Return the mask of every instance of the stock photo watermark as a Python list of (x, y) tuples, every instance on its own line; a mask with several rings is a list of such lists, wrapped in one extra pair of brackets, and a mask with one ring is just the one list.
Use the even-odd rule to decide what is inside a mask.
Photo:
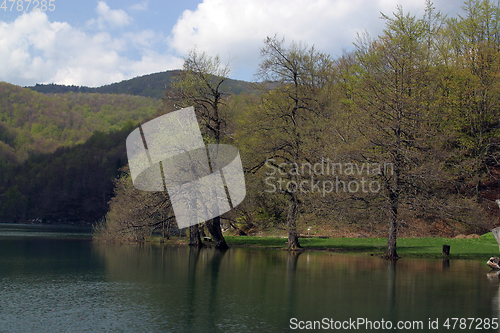
[(176, 218), (177, 224), (180, 229), (204, 222), (229, 211), (242, 202), (246, 195), (244, 173), (238, 149), (230, 145), (220, 144), (213, 144), (205, 145), (193, 107), (187, 107), (155, 118), (141, 125), (130, 133), (126, 140), (127, 154), (131, 175), (134, 187), (140, 190), (153, 192), (164, 191), (168, 193)]
[(379, 193), (381, 189), (381, 184), (377, 176), (388, 175), (393, 175), (393, 163), (342, 163), (333, 161), (328, 158), (321, 158), (321, 160), (315, 163), (288, 163), (284, 162), (279, 164), (273, 159), (268, 159), (265, 164), (266, 170), (266, 176), (264, 180), (266, 187), (264, 191), (268, 193), (283, 192), (283, 191), (305, 193), (318, 193), (324, 196), (333, 193)]

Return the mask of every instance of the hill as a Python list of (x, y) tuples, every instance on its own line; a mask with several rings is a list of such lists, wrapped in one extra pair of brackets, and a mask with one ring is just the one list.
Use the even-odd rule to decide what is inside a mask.
[(6, 83), (0, 83), (0, 222), (22, 222), (35, 221), (49, 223), (87, 224), (94, 222), (107, 212), (107, 203), (113, 193), (113, 180), (118, 175), (117, 170), (126, 163), (125, 139), (132, 129), (140, 122), (156, 114), (162, 105), (161, 101), (148, 97), (125, 95), (74, 92), (47, 95), (25, 88)]
[[(92, 224), (108, 211), (108, 202), (113, 195), (114, 179), (121, 174), (118, 170), (127, 162), (125, 142), (127, 136), (138, 123), (157, 114), (163, 105), (161, 98), (180, 70), (148, 75), (97, 88), (55, 85), (38, 85), (27, 89), (0, 81), (0, 222), (21, 222), (69, 224)], [(227, 80), (226, 89), (237, 95), (251, 90), (251, 84), (243, 81)]]
[(8, 163), (16, 164), (26, 160), (30, 154), (48, 153), (53, 152), (59, 147), (72, 145), (85, 142), (95, 130), (104, 132), (121, 129), (128, 120), (137, 122), (156, 113), (161, 105), (161, 101), (139, 96), (101, 94), (93, 93), (88, 94), (80, 93), (72, 93), (47, 95), (25, 88), (6, 83), (0, 83), (0, 167)]
[[(165, 84), (176, 72), (155, 74), (99, 88), (73, 87), (54, 85), (37, 85), (40, 90), (46, 90), (47, 94), (0, 81), (0, 223), (19, 222), (70, 224), (92, 224), (108, 211), (108, 202), (113, 195), (114, 179), (120, 174), (119, 170), (127, 161), (125, 142), (127, 135), (139, 123), (161, 111), (164, 102), (158, 98), (132, 95), (142, 94), (155, 96), (153, 86), (163, 95)], [(242, 89), (238, 81), (230, 80), (234, 92)]]
[[(113, 94), (123, 94), (150, 97), (156, 99), (161, 99), (166, 89), (168, 89), (172, 83), (175, 76), (180, 74), (181, 70), (174, 70), (146, 75), (100, 87), (70, 86), (54, 84), (37, 84), (34, 86), (26, 87), (32, 90), (46, 94), (51, 93), (65, 93), (69, 92), (90, 93)], [(254, 90), (251, 83), (239, 80), (228, 79), (224, 83), (225, 87), (230, 93), (238, 95), (245, 92), (252, 93)]]
[(0, 223), (27, 222), (42, 223), (73, 224), (84, 225), (93, 223), (105, 214), (108, 208), (108, 202), (113, 194), (113, 180), (121, 173), (117, 170), (126, 163), (125, 139), (132, 129), (137, 125), (130, 121), (120, 130), (107, 133), (95, 132), (85, 143), (69, 147), (60, 147), (53, 153), (30, 155), (26, 161), (17, 165), (9, 164), (0, 169)]

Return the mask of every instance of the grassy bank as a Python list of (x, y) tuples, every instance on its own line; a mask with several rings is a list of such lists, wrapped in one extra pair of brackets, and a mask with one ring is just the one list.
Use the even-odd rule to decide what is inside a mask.
[[(445, 238), (400, 238), (397, 243), (398, 254), (403, 257), (419, 257), (442, 258), (442, 244), (450, 245), (451, 249), (449, 259), (478, 259), (482, 258), (487, 259), (492, 256), (500, 256), (500, 253), (498, 245), (492, 234), (488, 233), (478, 238), (467, 239)], [(353, 253), (373, 255), (381, 255), (385, 248), (386, 242), (386, 238), (300, 238), (300, 244), (306, 250), (312, 250), (331, 251), (343, 253)], [(286, 238), (273, 237), (229, 236), (225, 236), (227, 243), (231, 246), (239, 246), (282, 249), (286, 249)]]

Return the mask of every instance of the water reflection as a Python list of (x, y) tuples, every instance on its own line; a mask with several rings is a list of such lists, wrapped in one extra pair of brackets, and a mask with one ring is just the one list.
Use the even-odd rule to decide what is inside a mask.
[(449, 269), (450, 267), (450, 260), (447, 258), (443, 258), (442, 261), (443, 270)]
[[(195, 306), (196, 298), (196, 270), (198, 262), (200, 255), (201, 249), (197, 247), (191, 247), (189, 252), (188, 261), (188, 270), (187, 274), (188, 284), (186, 300), (187, 302), (187, 307), (192, 310)], [(192, 317), (189, 312), (186, 312), (183, 320), (187, 323), (186, 325), (188, 330), (193, 331), (194, 329), (193, 324)]]
[(398, 309), (396, 305), (396, 298), (397, 294), (396, 285), (396, 269), (397, 261), (384, 260), (386, 266), (387, 272), (387, 294), (389, 315), (388, 319), (394, 322), (397, 321), (398, 315)]
[(79, 239), (21, 238), (17, 237), (2, 237), (0, 245), (0, 320), (2, 331), (132, 331), (211, 332), (280, 332), (289, 330), (290, 319), (309, 320), (363, 318), (370, 320), (421, 320), (427, 325), (429, 319), (458, 317), (491, 318), (500, 315), (500, 282), (497, 274), (490, 273), (485, 261), (401, 259), (396, 263), (384, 261), (375, 257), (308, 252), (302, 253), (241, 248), (232, 248), (226, 252), (185, 247), (166, 247), (158, 245), (123, 245), (101, 244)]
[(297, 274), (298, 258), (303, 253), (294, 251), (292, 252), (286, 252), (286, 295), (287, 313), (286, 317), (290, 318), (294, 317), (294, 314), (297, 313), (297, 308), (298, 304), (297, 297), (297, 288), (298, 290), (296, 275)]
[[(185, 248), (171, 249), (161, 247), (130, 251), (130, 247), (110, 251), (110, 246), (104, 246), (98, 251), (104, 259), (107, 275), (112, 277), (119, 267), (123, 271), (117, 275), (122, 279), (147, 280), (146, 276), (137, 277), (125, 267), (149, 263), (152, 267), (142, 267), (139, 271), (146, 275), (161, 266), (164, 279), (153, 290), (157, 296), (159, 288), (168, 290), (169, 301), (154, 305), (163, 308), (173, 322), (183, 323), (185, 330), (194, 331), (199, 327), (213, 331), (221, 330), (270, 329), (281, 329), (288, 326), (290, 318), (305, 320), (364, 318), (375, 320), (421, 320), (427, 325), (429, 318), (468, 317), (489, 317), (499, 315), (497, 306), (492, 307), (492, 299), (497, 298), (499, 282), (489, 283), (485, 277), (488, 269), (479, 261), (454, 261), (444, 264), (442, 260), (402, 259), (397, 262), (386, 262), (378, 258), (362, 256), (334, 255), (327, 253), (300, 253), (246, 249), (232, 249), (223, 253), (208, 249), (194, 249)], [(149, 261), (144, 258), (145, 252), (152, 256)], [(155, 258), (169, 262), (155, 263)], [(129, 257), (133, 253), (136, 259)]]
[[(490, 281), (492, 283), (496, 285), (498, 285), (498, 289), (495, 294), (495, 295), (492, 299), (492, 306), (493, 308), (496, 312), (496, 316), (500, 318), (500, 271), (496, 270), (491, 270), (491, 271), (487, 273), (487, 277)], [(500, 332), (500, 328), (498, 331)]]
[(209, 284), (210, 288), (208, 300), (207, 304), (209, 311), (208, 321), (209, 325), (208, 326), (210, 330), (215, 330), (217, 324), (215, 320), (217, 317), (216, 309), (220, 308), (219, 307), (218, 300), (218, 290), (219, 272), (222, 259), (227, 252), (226, 250), (222, 251), (216, 250), (213, 254), (209, 264), (210, 268), (210, 273)]

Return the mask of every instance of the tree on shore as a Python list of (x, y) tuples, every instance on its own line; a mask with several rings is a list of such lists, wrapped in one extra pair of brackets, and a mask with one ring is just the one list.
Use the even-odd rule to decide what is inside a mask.
[[(359, 70), (356, 90), (359, 112), (356, 116), (358, 121), (360, 138), (365, 141), (362, 154), (366, 161), (375, 161), (383, 165), (388, 164), (392, 167), (382, 170), (381, 180), (386, 207), (388, 222), (388, 239), (384, 257), (393, 260), (398, 258), (396, 248), (397, 234), (401, 205), (410, 196), (422, 188), (422, 178), (418, 176), (419, 169), (429, 156), (431, 136), (429, 126), (429, 116), (434, 98), (433, 94), (430, 56), (433, 46), (431, 34), (436, 30), (428, 24), (435, 24), (435, 20), (418, 19), (404, 12), (399, 6), (393, 17), (383, 16), (386, 21), (386, 28), (383, 35), (376, 40), (371, 40), (366, 36), (359, 38), (356, 47), (356, 56)], [(432, 15), (432, 5), (428, 3), (426, 15)]]
[(261, 50), (262, 59), (257, 76), (264, 82), (264, 86), (272, 86), (271, 90), (263, 94), (261, 102), (249, 113), (244, 125), (246, 134), (242, 136), (242, 141), (246, 141), (250, 144), (246, 149), (253, 152), (252, 157), (254, 165), (253, 173), (265, 166), (271, 164), (284, 177), (286, 186), (280, 187), (279, 192), (287, 198), (286, 221), (286, 226), (288, 237), (288, 248), (294, 250), (300, 248), (297, 226), (297, 220), (301, 207), (301, 194), (298, 186), (301, 182), (303, 174), (291, 171), (294, 166), (310, 161), (313, 144), (319, 142), (320, 128), (325, 122), (321, 117), (322, 108), (318, 98), (326, 82), (327, 68), (331, 62), (328, 56), (302, 44), (293, 42), (287, 48), (284, 39), (279, 39), (275, 36), (266, 39)]
[(123, 173), (120, 178), (115, 179), (115, 195), (111, 200), (109, 204), (109, 211), (103, 219), (95, 228), (94, 233), (97, 239), (104, 241), (119, 242), (142, 242), (151, 236), (154, 231), (160, 231), (163, 238), (168, 238), (171, 231), (174, 227), (175, 216), (167, 193), (163, 192), (150, 192), (138, 190), (133, 186), (131, 178), (128, 173)]
[[(226, 128), (227, 123), (226, 116), (228, 111), (225, 107), (225, 102), (230, 94), (226, 91), (223, 84), (228, 78), (230, 70), (229, 65), (223, 65), (219, 56), (211, 57), (207, 53), (194, 49), (188, 53), (184, 61), (183, 70), (179, 75), (172, 87), (173, 89), (166, 94), (165, 99), (170, 102), (174, 102), (177, 106), (182, 107), (194, 106), (196, 115), (200, 121), (202, 134), (206, 143), (212, 143), (219, 144), (224, 142), (227, 135)], [(217, 216), (210, 220), (205, 222), (205, 224), (213, 239), (217, 249), (227, 249), (228, 246), (222, 233), (221, 224), (221, 217)], [(199, 225), (190, 226), (190, 234), (193, 235), (191, 241), (195, 245), (200, 246)]]
[[(289, 249), (300, 249), (299, 235), (305, 230), (328, 236), (353, 236), (388, 236), (384, 257), (393, 260), (398, 259), (397, 246), (398, 237), (430, 235), (449, 236), (485, 232), (498, 222), (498, 211), (491, 198), (498, 194), (500, 167), (500, 80), (500, 7), (487, 0), (466, 1), (464, 16), (448, 20), (436, 13), (429, 0), (423, 19), (405, 13), (399, 6), (392, 16), (383, 15), (386, 25), (383, 34), (373, 39), (364, 34), (358, 39), (354, 50), (333, 61), (329, 56), (298, 42), (287, 43), (276, 37), (267, 38), (261, 50), (262, 59), (257, 74), (259, 90), (235, 97), (225, 93), (229, 69), (217, 58), (196, 50), (191, 51), (185, 59), (184, 69), (164, 97), (166, 111), (194, 105), (205, 143), (234, 143), (240, 152), (246, 175), (246, 198), (238, 210), (222, 216), (225, 221), (232, 217), (231, 226), (250, 234), (256, 231), (287, 232)], [(324, 159), (345, 169), (350, 166), (358, 171), (315, 175), (312, 167)], [(228, 247), (221, 232), (221, 216), (205, 223), (219, 249)], [(206, 230), (204, 225), (190, 227), (191, 245), (202, 246), (199, 230)], [(378, 191), (364, 191), (358, 186), (367, 179), (378, 183)], [(323, 188), (323, 193), (314, 192), (311, 173)], [(13, 191), (6, 199), (15, 203), (18, 196)], [(149, 230), (149, 222), (137, 230)], [(351, 190), (349, 183), (355, 184), (356, 190)], [(370, 168), (379, 165), (378, 172)], [(146, 237), (136, 234), (137, 240)]]

